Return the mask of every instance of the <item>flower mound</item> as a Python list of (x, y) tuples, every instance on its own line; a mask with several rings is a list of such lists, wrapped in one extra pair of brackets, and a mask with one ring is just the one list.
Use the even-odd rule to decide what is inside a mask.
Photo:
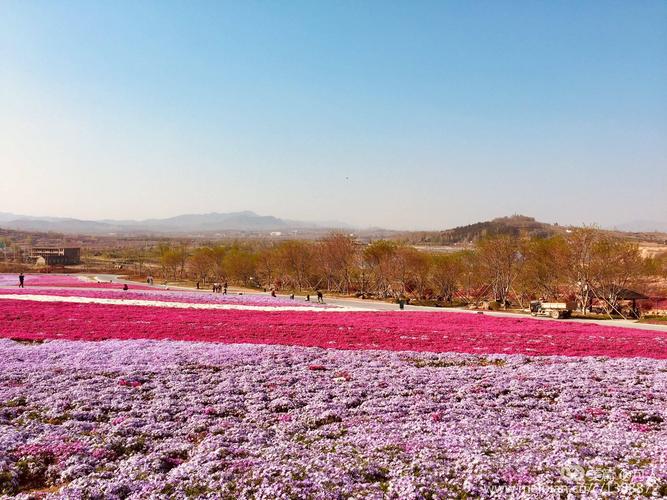
[(201, 496), (212, 498), (355, 498), (550, 497), (562, 495), (659, 496), (667, 494), (667, 361), (648, 360), (401, 353), (382, 351), (349, 351), (277, 346), (228, 345), (156, 341), (48, 342), (30, 345), (1, 339), (0, 408), (0, 494), (29, 496), (48, 489), (55, 498), (177, 498)]

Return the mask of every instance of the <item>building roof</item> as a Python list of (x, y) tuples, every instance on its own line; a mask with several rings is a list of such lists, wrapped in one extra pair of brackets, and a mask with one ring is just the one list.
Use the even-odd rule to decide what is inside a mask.
[(618, 293), (618, 298), (621, 300), (637, 300), (648, 299), (649, 297), (636, 291), (624, 288)]

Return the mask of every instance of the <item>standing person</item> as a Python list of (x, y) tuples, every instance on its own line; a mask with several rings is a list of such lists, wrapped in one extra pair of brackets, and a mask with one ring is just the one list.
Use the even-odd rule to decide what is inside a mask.
[(228, 284), (227, 282), (224, 282), (223, 289), (223, 295), (226, 295), (227, 294)]
[(23, 273), (21, 272), (19, 276), (19, 288), (24, 288), (24, 281), (25, 277)]
[(310, 294), (307, 294), (306, 297), (305, 301), (310, 302)]
[(198, 280), (196, 283), (196, 289), (199, 290), (200, 288), (200, 283)]
[(317, 302), (320, 303), (324, 304), (323, 297), (323, 293), (319, 290), (316, 291), (317, 297)]
[(272, 297), (276, 297), (276, 295), (275, 290), (271, 290), (271, 295)]

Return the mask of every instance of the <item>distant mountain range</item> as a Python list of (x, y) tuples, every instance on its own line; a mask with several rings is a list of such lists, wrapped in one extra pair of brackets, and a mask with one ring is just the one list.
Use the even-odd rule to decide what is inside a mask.
[[(317, 233), (328, 230), (360, 231), (344, 222), (332, 221), (313, 222), (282, 219), (272, 216), (259, 215), (251, 211), (226, 213), (189, 214), (161, 219), (129, 220), (87, 220), (58, 217), (39, 217), (0, 212), (0, 228), (30, 232), (50, 232), (74, 235), (212, 235), (228, 232), (256, 233), (300, 231)], [(564, 231), (565, 227), (536, 221), (533, 217), (514, 215), (440, 231), (407, 231), (410, 240), (427, 243), (450, 244), (475, 241), (482, 236), (497, 234), (522, 234), (535, 237), (550, 236)], [(638, 233), (667, 232), (667, 222), (641, 220), (615, 226), (612, 230)], [(374, 227), (374, 231), (394, 233)], [(362, 231), (371, 232), (370, 228)]]
[(329, 229), (352, 229), (348, 224), (333, 221), (321, 222), (313, 222), (286, 220), (270, 216), (263, 216), (250, 211), (227, 213), (189, 214), (162, 219), (130, 220), (84, 220), (71, 218), (27, 216), (0, 212), (0, 226), (9, 229), (25, 231), (54, 232), (69, 234), (168, 234), (216, 233), (228, 231), (253, 232)]

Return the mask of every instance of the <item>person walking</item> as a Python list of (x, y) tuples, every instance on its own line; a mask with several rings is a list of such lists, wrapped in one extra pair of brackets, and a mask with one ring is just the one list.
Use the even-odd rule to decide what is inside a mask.
[(224, 282), (223, 289), (223, 295), (227, 295), (228, 283), (226, 282)]
[(19, 288), (24, 288), (24, 281), (25, 277), (23, 273), (21, 272), (19, 276)]
[(324, 304), (323, 295), (322, 291), (318, 290), (316, 291), (317, 297), (317, 302)]

